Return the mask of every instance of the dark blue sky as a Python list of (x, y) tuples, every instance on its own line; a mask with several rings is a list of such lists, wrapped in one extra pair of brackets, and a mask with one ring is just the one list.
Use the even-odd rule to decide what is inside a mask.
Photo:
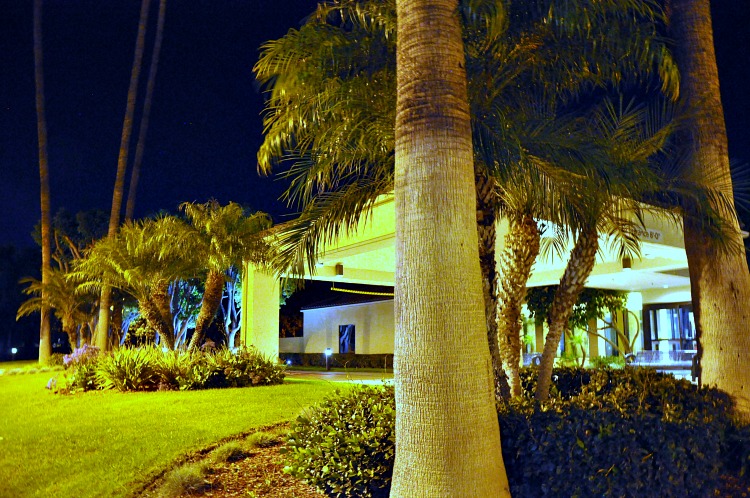
[[(314, 10), (315, 0), (168, 0), (164, 40), (135, 215), (140, 217), (161, 209), (174, 210), (182, 201), (204, 201), (213, 197), (224, 203), (232, 200), (273, 214), (277, 221), (284, 221), (285, 205), (275, 200), (283, 189), (281, 182), (257, 176), (255, 154), (261, 140), (262, 96), (255, 85), (251, 70), (263, 42), (281, 36)], [(72, 212), (98, 207), (109, 212), (140, 0), (45, 0), (44, 23), (45, 74), (52, 206), (54, 211), (63, 206)], [(0, 0), (0, 223), (0, 244), (33, 245), (30, 233), (39, 215), (37, 146), (34, 98), (31, 0)], [(732, 158), (750, 164), (750, 101), (746, 87), (750, 82), (750, 2), (714, 1), (714, 16), (722, 89)], [(154, 17), (158, 0), (152, 0)]]

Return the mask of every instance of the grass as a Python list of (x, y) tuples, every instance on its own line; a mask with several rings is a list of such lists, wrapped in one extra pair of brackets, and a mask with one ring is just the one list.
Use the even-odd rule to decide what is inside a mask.
[(0, 497), (59, 497), (130, 496), (159, 472), (170, 467), (183, 456), (225, 438), (264, 426), (295, 418), (304, 407), (311, 405), (341, 385), (309, 380), (292, 380), (280, 386), (177, 392), (124, 393), (111, 391), (84, 393), (70, 396), (54, 395), (43, 388), (51, 374), (45, 372), (20, 375), (0, 375)]

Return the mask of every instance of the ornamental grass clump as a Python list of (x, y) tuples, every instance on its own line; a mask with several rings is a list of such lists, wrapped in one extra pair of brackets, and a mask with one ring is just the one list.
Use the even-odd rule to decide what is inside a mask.
[(116, 389), (122, 391), (177, 390), (187, 390), (281, 384), (285, 376), (285, 365), (265, 357), (254, 349), (240, 349), (233, 352), (227, 349), (202, 352), (174, 351), (163, 351), (156, 347), (150, 346), (137, 348), (125, 347), (101, 356), (96, 348), (86, 347), (65, 358), (66, 369), (64, 382), (58, 382), (57, 378), (51, 379), (47, 387), (57, 393), (69, 393), (97, 389)]
[(160, 380), (156, 367), (157, 357), (161, 352), (153, 348), (120, 348), (105, 356), (100, 359), (96, 370), (98, 385), (103, 389), (116, 389), (120, 391), (142, 391), (153, 390), (158, 387)]
[(286, 441), (286, 448), (281, 451), (286, 454), (287, 464), (284, 471), (313, 485), (336, 497), (388, 497), (395, 454), (395, 410), (394, 391), (392, 386), (359, 386), (345, 393), (339, 391), (302, 415), (294, 422)]

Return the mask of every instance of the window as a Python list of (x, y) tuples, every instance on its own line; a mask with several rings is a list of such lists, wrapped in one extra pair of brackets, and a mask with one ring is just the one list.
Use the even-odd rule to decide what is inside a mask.
[(355, 353), (355, 324), (348, 324), (346, 325), (339, 325), (339, 353), (343, 354), (348, 353)]
[(691, 304), (664, 304), (644, 306), (644, 345), (645, 349), (668, 351), (689, 350), (694, 350), (696, 347), (694, 318)]

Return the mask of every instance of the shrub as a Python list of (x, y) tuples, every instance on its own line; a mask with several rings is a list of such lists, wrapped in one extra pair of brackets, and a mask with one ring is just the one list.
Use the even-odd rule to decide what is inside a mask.
[(84, 346), (75, 350), (69, 355), (63, 355), (63, 364), (65, 368), (63, 375), (63, 380), (60, 382), (50, 380), (47, 386), (54, 392), (64, 394), (74, 393), (80, 391), (87, 391), (99, 388), (96, 375), (97, 364), (99, 360), (99, 348), (85, 344)]
[(155, 353), (160, 354), (153, 348), (121, 348), (100, 359), (97, 370), (97, 380), (102, 388), (107, 389), (113, 388), (122, 391), (139, 391), (155, 389), (159, 383), (159, 377), (155, 365)]
[(690, 496), (709, 496), (715, 487), (722, 462), (722, 434), (713, 423), (694, 423), (683, 421), (668, 421), (663, 417), (646, 411), (627, 414), (606, 406), (584, 408), (577, 403), (566, 403), (544, 411), (526, 400), (519, 405), (511, 406), (499, 416), (502, 438), (503, 454), (512, 495), (518, 497), (601, 496), (677, 497)]
[(288, 461), (285, 471), (314, 485), (337, 497), (358, 497), (387, 496), (391, 478), (395, 452), (395, 408), (393, 387), (362, 386), (345, 393), (338, 391), (324, 400), (320, 405), (309, 410), (297, 419), (288, 435), (284, 452)]
[[(599, 496), (679, 497), (688, 496), (711, 496), (721, 472), (740, 472), (750, 466), (750, 427), (739, 426), (732, 420), (733, 406), (727, 395), (715, 389), (698, 388), (685, 381), (644, 368), (589, 370), (565, 368), (554, 370), (558, 396), (541, 405), (525, 396), (513, 401), (499, 409), (503, 454), (512, 494), (516, 497)], [(336, 496), (370, 496), (386, 489), (390, 483), (393, 460), (393, 437), (394, 409), (392, 388), (362, 388), (346, 394), (338, 393), (304, 415), (294, 424), (287, 441), (287, 471)], [(527, 386), (532, 376), (526, 370)]]
[(224, 348), (211, 353), (208, 357), (211, 365), (215, 372), (213, 381), (227, 387), (237, 387), (278, 384), (282, 383), (285, 376), (285, 369), (284, 365), (265, 357), (254, 349), (241, 348), (234, 351)]
[(61, 353), (53, 353), (50, 357), (48, 362), (48, 366), (53, 367), (59, 367), (64, 365), (64, 357), (65, 355)]
[(154, 368), (159, 377), (159, 389), (167, 390), (176, 389), (181, 389), (185, 384), (184, 379), (187, 377), (193, 358), (191, 354), (183, 351), (167, 351), (159, 355), (154, 355)]

